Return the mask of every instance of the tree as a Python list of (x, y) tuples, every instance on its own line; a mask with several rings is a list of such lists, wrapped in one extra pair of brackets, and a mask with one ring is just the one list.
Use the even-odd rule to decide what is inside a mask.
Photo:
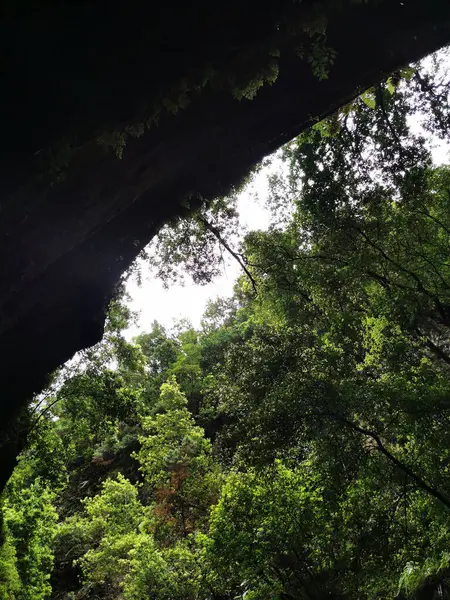
[[(255, 600), (380, 600), (429, 600), (448, 595), (450, 588), (450, 420), (449, 197), (450, 169), (433, 164), (426, 137), (410, 130), (413, 112), (430, 106), (434, 119), (423, 126), (443, 136), (448, 124), (448, 110), (435, 99), (442, 97), (440, 74), (424, 72), (423, 67), (404, 69), (292, 142), (284, 151), (284, 166), (272, 181), (275, 207), (282, 193), (292, 199), (291, 209), (269, 232), (251, 232), (236, 253), (245, 268), (232, 298), (209, 305), (199, 332), (183, 321), (170, 331), (155, 323), (150, 331), (127, 343), (122, 331), (130, 315), (121, 305), (113, 305), (104, 342), (56, 377), (51, 391), (35, 402), (24, 419), (32, 434), (4, 497), (5, 542), (0, 558), (1, 592), (15, 600), (52, 597), (56, 599), (88, 597), (111, 600), (222, 600), (243, 597)], [(199, 233), (199, 223), (220, 242), (223, 232), (198, 212), (194, 229)]]
[(2, 585), (5, 596), (15, 600), (45, 600), (51, 591), (50, 578), (53, 565), (53, 541), (56, 533), (57, 513), (54, 506), (55, 494), (38, 478), (32, 483), (18, 496), (10, 493), (4, 503), (3, 508), (5, 527), (5, 546), (2, 551), (3, 573)]
[(174, 378), (161, 387), (160, 412), (152, 417), (145, 417), (143, 421), (143, 434), (140, 439), (141, 449), (137, 456), (146, 486), (154, 493), (157, 502), (154, 510), (163, 530), (155, 533), (166, 540), (186, 538), (189, 534), (201, 528), (201, 524), (207, 521), (210, 506), (215, 502), (220, 485), (220, 473), (212, 459), (211, 444), (205, 437), (204, 432), (195, 422), (187, 407), (187, 400)]

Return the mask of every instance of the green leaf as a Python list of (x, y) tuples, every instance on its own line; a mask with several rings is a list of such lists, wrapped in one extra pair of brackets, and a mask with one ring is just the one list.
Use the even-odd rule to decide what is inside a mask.
[(374, 92), (373, 92), (369, 90), (365, 92), (360, 96), (363, 102), (371, 109), (375, 109), (376, 107), (376, 98)]
[(396, 89), (396, 85), (393, 82), (392, 78), (390, 76), (387, 81), (387, 88), (390, 94), (392, 95), (394, 94)]
[(417, 69), (413, 67), (407, 67), (400, 70), (400, 74), (403, 79), (408, 82), (411, 80), (415, 73), (416, 73)]

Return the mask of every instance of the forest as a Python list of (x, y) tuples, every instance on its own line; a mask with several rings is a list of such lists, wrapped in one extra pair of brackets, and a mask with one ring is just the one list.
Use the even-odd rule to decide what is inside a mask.
[(123, 334), (132, 319), (123, 288), (110, 308), (104, 340), (55, 373), (49, 388), (32, 401), (17, 425), (28, 440), (2, 498), (3, 529), (0, 556), (0, 597), (9, 600), (235, 600), (391, 600), (450, 598), (450, 166), (436, 160), (435, 146), (445, 144), (450, 132), (450, 52), (445, 50), (392, 75), (286, 145), (278, 157), (282, 166), (270, 181), (271, 228), (238, 238), (235, 195), (206, 204), (200, 196), (187, 199), (185, 214), (161, 230), (150, 257), (156, 275), (168, 282), (186, 275), (201, 284), (217, 275), (223, 252), (230, 252), (243, 268), (232, 297), (210, 302), (198, 330), (183, 320), (169, 329), (157, 323), (130, 342)]

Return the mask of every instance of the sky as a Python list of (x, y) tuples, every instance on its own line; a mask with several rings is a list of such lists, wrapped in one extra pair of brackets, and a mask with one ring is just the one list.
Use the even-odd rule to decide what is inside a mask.
[[(189, 319), (194, 327), (198, 328), (208, 300), (229, 296), (233, 293), (233, 285), (241, 270), (236, 261), (230, 257), (226, 257), (222, 267), (222, 274), (207, 285), (195, 284), (187, 277), (185, 284), (172, 285), (167, 289), (150, 272), (145, 263), (141, 261), (142, 283), (139, 287), (135, 281), (130, 281), (127, 285), (127, 290), (131, 300), (128, 305), (137, 315), (136, 322), (124, 333), (129, 340), (142, 332), (149, 331), (154, 320), (169, 328), (180, 318)], [(271, 216), (265, 205), (269, 190), (268, 177), (283, 166), (279, 157), (274, 155), (268, 164), (257, 173), (239, 196), (238, 201), (239, 223), (248, 230), (267, 230), (270, 224)], [(433, 159), (436, 164), (448, 164), (450, 145), (431, 139)], [(412, 117), (410, 124), (412, 131), (418, 134), (421, 130), (420, 117)]]
[[(140, 266), (142, 270), (142, 283), (140, 287), (135, 281), (130, 281), (127, 285), (127, 291), (132, 300), (128, 304), (132, 310), (138, 313), (137, 321), (126, 332), (126, 336), (129, 340), (142, 331), (149, 331), (154, 320), (170, 328), (176, 320), (182, 318), (189, 319), (194, 327), (199, 327), (202, 316), (208, 300), (220, 297), (230, 296), (233, 292), (233, 284), (242, 271), (236, 261), (230, 257), (226, 257), (222, 267), (222, 275), (214, 279), (211, 283), (204, 285), (195, 284), (187, 277), (184, 285), (172, 285), (166, 290), (162, 283), (151, 275), (145, 262), (141, 261)], [(270, 214), (265, 205), (268, 193), (268, 177), (278, 168), (280, 163), (279, 159), (274, 159), (270, 164), (262, 168), (239, 195), (237, 207), (239, 214), (239, 223), (247, 230), (267, 230), (270, 223)]]

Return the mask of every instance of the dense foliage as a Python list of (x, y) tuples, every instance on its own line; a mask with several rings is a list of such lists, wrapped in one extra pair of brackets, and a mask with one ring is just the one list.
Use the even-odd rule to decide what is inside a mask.
[[(247, 600), (362, 600), (448, 597), (450, 573), (450, 168), (433, 163), (429, 139), (447, 138), (450, 125), (445, 53), (440, 61), (398, 73), (289, 144), (283, 152), (284, 167), (271, 183), (271, 206), (274, 211), (290, 200), (290, 207), (268, 232), (251, 232), (236, 255), (245, 269), (232, 298), (210, 303), (199, 331), (182, 322), (170, 332), (157, 323), (130, 343), (122, 336), (130, 314), (119, 301), (112, 305), (105, 340), (56, 377), (53, 388), (29, 410), (29, 441), (3, 498), (4, 531), (0, 559), (0, 596), (14, 600), (66, 599)], [(205, 251), (213, 241), (226, 245), (227, 204), (219, 200), (207, 215), (200, 206), (192, 222), (164, 233), (159, 242), (169, 261), (179, 238)], [(215, 265), (212, 253), (198, 257), (198, 279), (208, 278)], [(186, 268), (195, 273), (195, 260)]]

